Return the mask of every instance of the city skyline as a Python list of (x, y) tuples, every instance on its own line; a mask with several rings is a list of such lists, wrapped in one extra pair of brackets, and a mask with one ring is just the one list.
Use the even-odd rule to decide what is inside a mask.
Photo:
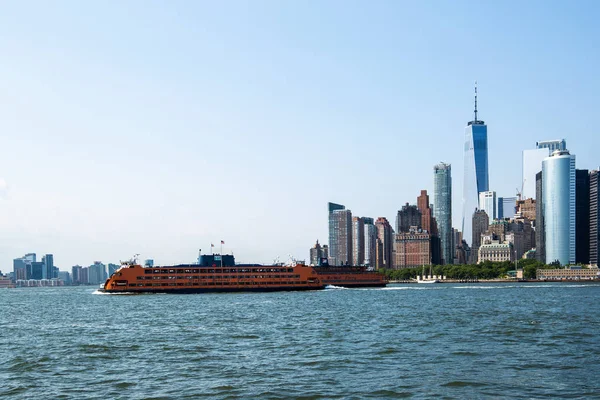
[[(198, 249), (224, 238), (241, 261), (266, 263), (289, 254), (306, 259), (306, 245), (327, 237), (327, 226), (323, 222), (323, 204), (329, 200), (349, 205), (355, 214), (392, 219), (399, 208), (423, 188), (434, 194), (431, 167), (442, 160), (453, 166), (452, 225), (460, 230), (464, 123), (472, 116), (472, 83), (478, 79), (482, 117), (489, 125), (489, 187), (500, 197), (512, 197), (521, 185), (522, 150), (534, 148), (536, 142), (565, 137), (580, 169), (598, 169), (598, 160), (592, 150), (600, 146), (593, 119), (581, 115), (594, 115), (600, 83), (594, 77), (599, 62), (594, 43), (599, 31), (592, 17), (599, 9), (595, 2), (570, 5), (519, 4), (517, 16), (513, 4), (479, 5), (476, 10), (466, 4), (404, 5), (385, 3), (373, 8), (332, 3), (320, 5), (319, 14), (311, 4), (232, 5), (233, 13), (216, 4), (188, 4), (132, 6), (139, 18), (125, 21), (118, 3), (75, 6), (41, 4), (31, 7), (16, 3), (6, 5), (0, 18), (0, 47), (9, 63), (2, 63), (0, 180), (0, 271), (9, 271), (13, 259), (33, 248), (56, 255), (55, 263), (65, 269), (84, 260), (123, 259), (137, 252), (165, 264), (195, 260)], [(272, 231), (294, 226), (295, 235), (272, 235)], [(467, 62), (463, 56), (475, 46), (479, 55)], [(431, 28), (425, 30), (417, 20), (427, 14)], [(31, 27), (19, 23), (27, 18)]]

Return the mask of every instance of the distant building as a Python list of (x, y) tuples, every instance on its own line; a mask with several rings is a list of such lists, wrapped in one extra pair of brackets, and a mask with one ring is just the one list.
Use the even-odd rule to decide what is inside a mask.
[(600, 238), (600, 231), (599, 227), (600, 223), (600, 195), (599, 197), (600, 189), (599, 170), (594, 170), (590, 172), (590, 195), (589, 199), (590, 203), (590, 248), (590, 264), (597, 267), (600, 256), (600, 248), (599, 244)]
[[(333, 249), (335, 243), (336, 253), (332, 254), (330, 253), (330, 265), (353, 265), (352, 252), (352, 214), (350, 210), (343, 209), (345, 210), (334, 210), (332, 213), (332, 217), (334, 225), (334, 235), (333, 233), (334, 242), (330, 244), (330, 251)], [(331, 264), (331, 260), (333, 260), (334, 264)]]
[(320, 245), (318, 240), (317, 240), (315, 245), (310, 249), (310, 264), (314, 266), (318, 266), (321, 265), (321, 259), (324, 258), (328, 258), (327, 245), (323, 246)]
[[(110, 263), (107, 265), (108, 269), (108, 275), (111, 276), (120, 268), (120, 265)], [(146, 266), (154, 266), (154, 264), (153, 260), (146, 260), (145, 263)]]
[(541, 171), (536, 176), (536, 221), (535, 225), (536, 245), (536, 258), (539, 262), (544, 263), (546, 262), (545, 253), (545, 232), (543, 198), (543, 176)]
[[(147, 267), (153, 267), (154, 265), (154, 260), (152, 259), (148, 259), (144, 260), (144, 266)], [(110, 266), (115, 264), (108, 264), (109, 268), (109, 272), (110, 270)], [(109, 273), (110, 275), (110, 272)]]
[[(85, 283), (81, 281), (81, 273), (82, 267), (78, 265), (72, 267), (71, 276), (71, 281), (73, 285), (77, 285)], [(87, 282), (88, 281), (84, 282), (87, 283)]]
[(421, 190), (421, 194), (417, 198), (417, 205), (418, 209), (421, 213), (421, 229), (429, 234), (430, 238), (430, 249), (431, 263), (438, 265), (442, 264), (442, 253), (441, 242), (439, 236), (438, 226), (436, 218), (434, 217), (432, 208), (430, 208), (429, 197), (426, 190)]
[(89, 266), (89, 270), (88, 283), (94, 285), (102, 283), (107, 279), (107, 275), (105, 265), (99, 261), (95, 261), (93, 265)]
[(377, 238), (377, 228), (375, 227), (373, 218), (363, 217), (364, 233), (364, 264), (371, 267), (376, 267)]
[(80, 275), (79, 276), (80, 280), (80, 284), (84, 284), (85, 285), (90, 284), (89, 277), (89, 269), (88, 267), (84, 267), (79, 271)]
[(436, 219), (440, 241), (442, 263), (451, 265), (454, 261), (454, 247), (452, 237), (452, 189), (451, 166), (450, 164), (441, 163), (434, 166), (434, 200), (433, 215)]
[(66, 285), (71, 285), (71, 281), (69, 272), (65, 271), (59, 271), (58, 274), (58, 279), (64, 283)]
[(473, 214), (472, 221), (472, 241), (473, 245), (471, 247), (471, 263), (477, 263), (478, 257), (478, 250), (481, 244), (481, 235), (487, 231), (489, 226), (489, 218), (486, 212), (482, 210), (478, 210)]
[(549, 150), (549, 154), (551, 154), (555, 151), (557, 150), (562, 151), (567, 151), (566, 143), (566, 139), (562, 139), (558, 140), (554, 140), (540, 141), (536, 143), (536, 147), (539, 149), (546, 148)]
[(352, 217), (352, 260), (355, 265), (363, 265), (365, 256), (365, 247), (364, 226), (364, 222), (362, 218), (358, 217)]
[(498, 212), (497, 217), (498, 219), (513, 218), (516, 212), (517, 197), (498, 197)]
[(411, 227), (416, 226), (421, 230), (422, 216), (421, 212), (416, 205), (410, 205), (407, 203), (397, 212), (396, 223), (396, 233), (406, 232), (410, 231)]
[(410, 229), (409, 232), (403, 232), (395, 234), (395, 245), (396, 249), (395, 254), (395, 261), (394, 265), (396, 269), (415, 267), (432, 264), (431, 243), (430, 234), (424, 231), (419, 229), (415, 226)]
[(589, 171), (585, 169), (582, 170), (576, 169), (575, 186), (576, 190), (575, 203), (575, 222), (576, 236), (575, 241), (576, 247), (575, 262), (579, 264), (589, 264), (590, 260), (590, 180)]
[(488, 153), (487, 127), (484, 122), (477, 119), (477, 87), (475, 87), (475, 103), (474, 120), (469, 122), (465, 130), (464, 157), (463, 201), (462, 226), (463, 238), (467, 240), (472, 240), (472, 226), (471, 222), (475, 210), (480, 208), (479, 203), (479, 193), (489, 191)]
[(51, 254), (47, 254), (42, 257), (43, 268), (42, 273), (42, 279), (48, 279), (57, 278), (57, 276), (54, 276), (54, 268), (53, 255)]
[(563, 265), (574, 264), (576, 257), (576, 232), (575, 228), (576, 218), (576, 202), (575, 155), (571, 155), (568, 151), (556, 151), (543, 161), (542, 175), (545, 239), (545, 247), (546, 265), (558, 260)]
[(480, 209), (486, 212), (489, 218), (489, 223), (494, 220), (497, 216), (496, 205), (497, 201), (496, 196), (496, 191), (487, 191), (479, 193), (479, 201)]
[(498, 241), (493, 241), (490, 243), (485, 243), (480, 246), (478, 250), (478, 263), (481, 263), (485, 261), (499, 262), (510, 261), (515, 261), (512, 245), (511, 243), (501, 243)]
[(339, 231), (338, 227), (339, 219), (334, 215), (334, 211), (340, 210), (344, 210), (345, 206), (344, 205), (328, 202), (328, 211), (329, 233), (329, 265), (338, 265), (336, 259), (338, 252)]
[(377, 230), (378, 247), (376, 267), (389, 269), (393, 268), (393, 259), (392, 261), (394, 240), (393, 235), (393, 230), (388, 220), (384, 217), (379, 217), (375, 222), (375, 226)]
[(516, 206), (517, 210), (517, 214), (518, 214), (532, 221), (536, 221), (536, 199), (528, 198), (523, 200), (517, 200)]

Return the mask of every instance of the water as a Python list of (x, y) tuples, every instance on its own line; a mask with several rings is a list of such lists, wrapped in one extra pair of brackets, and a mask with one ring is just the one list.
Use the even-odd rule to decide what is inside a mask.
[(31, 399), (72, 399), (291, 398), (480, 398), (484, 397), (529, 398), (578, 398), (600, 396), (598, 369), (600, 365), (600, 284), (550, 284), (394, 285), (384, 289), (330, 289), (316, 292), (171, 295), (96, 295), (91, 287), (0, 289), (0, 397)]

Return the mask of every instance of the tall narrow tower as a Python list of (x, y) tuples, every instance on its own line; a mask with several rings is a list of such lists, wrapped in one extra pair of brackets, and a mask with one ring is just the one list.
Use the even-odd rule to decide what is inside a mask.
[(451, 168), (450, 164), (441, 163), (434, 166), (434, 207), (433, 211), (438, 227), (439, 235), (441, 243), (441, 254), (443, 263), (452, 265), (454, 257), (454, 251), (452, 243), (452, 189)]
[(469, 122), (465, 130), (464, 159), (464, 167), (462, 224), (463, 239), (470, 243), (472, 236), (472, 216), (476, 209), (479, 209), (479, 193), (489, 191), (488, 157), (487, 125), (477, 118), (477, 83), (475, 83), (475, 97), (474, 120)]

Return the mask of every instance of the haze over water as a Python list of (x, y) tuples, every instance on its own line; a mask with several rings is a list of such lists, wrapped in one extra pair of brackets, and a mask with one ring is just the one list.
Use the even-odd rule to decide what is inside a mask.
[(0, 395), (17, 399), (54, 398), (98, 399), (103, 398), (161, 399), (198, 398), (320, 398), (447, 397), (451, 398), (498, 397), (520, 398), (600, 396), (596, 367), (600, 364), (600, 306), (600, 285), (596, 284), (556, 284), (392, 285), (385, 289), (335, 289), (298, 293), (264, 293), (177, 295), (93, 295), (94, 288), (82, 287), (0, 290)]

